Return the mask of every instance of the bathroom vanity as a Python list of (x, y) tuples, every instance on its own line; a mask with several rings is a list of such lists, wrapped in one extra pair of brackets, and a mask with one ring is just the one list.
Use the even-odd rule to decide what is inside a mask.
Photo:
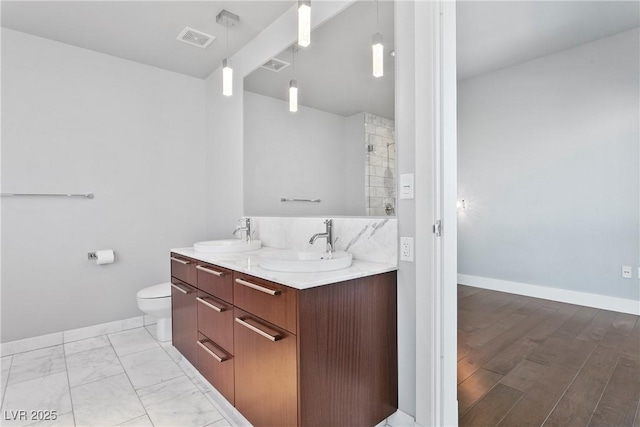
[(270, 249), (265, 248), (248, 254), (202, 255), (190, 249), (171, 251), (173, 344), (226, 399), (255, 426), (304, 426), (327, 425), (374, 426), (392, 414), (397, 409), (397, 355), (396, 270), (383, 264), (356, 262), (349, 269), (320, 273), (281, 273), (263, 270), (255, 262), (256, 255)]

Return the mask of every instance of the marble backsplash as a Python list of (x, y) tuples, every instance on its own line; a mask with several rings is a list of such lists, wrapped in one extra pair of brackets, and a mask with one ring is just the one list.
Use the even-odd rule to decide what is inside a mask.
[[(351, 252), (354, 258), (363, 261), (378, 262), (397, 265), (398, 248), (397, 219), (393, 218), (351, 218), (337, 217), (333, 218), (334, 250)], [(313, 245), (309, 244), (309, 240), (313, 234), (325, 231), (324, 221), (331, 217), (318, 217), (314, 218), (298, 217), (251, 217), (252, 237), (261, 240), (264, 246), (285, 249), (308, 250), (322, 250), (325, 246), (325, 239), (320, 239)]]

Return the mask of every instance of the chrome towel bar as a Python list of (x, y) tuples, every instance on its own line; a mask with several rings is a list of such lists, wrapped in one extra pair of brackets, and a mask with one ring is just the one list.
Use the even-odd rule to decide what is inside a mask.
[(50, 193), (46, 194), (38, 193), (0, 193), (0, 197), (78, 197), (90, 199), (94, 198), (94, 193), (76, 194), (70, 194)]
[(284, 198), (284, 197), (279, 200), (282, 202), (307, 202), (320, 203), (321, 201), (321, 199), (309, 199), (289, 198)]

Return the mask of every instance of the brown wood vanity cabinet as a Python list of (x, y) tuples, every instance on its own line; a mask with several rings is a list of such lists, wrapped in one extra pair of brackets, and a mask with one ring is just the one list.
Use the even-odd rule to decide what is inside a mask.
[(210, 264), (199, 262), (196, 267), (197, 277), (197, 285), (200, 290), (223, 300), (229, 303), (233, 304), (233, 271)]
[(172, 253), (170, 257), (171, 265), (171, 276), (194, 287), (197, 287), (197, 272), (196, 268), (197, 262), (193, 259)]
[(199, 262), (196, 267), (198, 290), (197, 304), (198, 334), (198, 358), (196, 366), (200, 373), (233, 405), (235, 401), (234, 358), (233, 297), (233, 271), (210, 264)]
[[(302, 290), (296, 289), (245, 274), (193, 260), (198, 287), (192, 302), (197, 320), (195, 338), (198, 370), (255, 426), (374, 426), (397, 410), (397, 320), (396, 271)], [(174, 345), (183, 353), (182, 337), (175, 337), (183, 328), (176, 329), (176, 314), (181, 312), (174, 311)], [(178, 302), (185, 298), (183, 293), (173, 294)]]
[(173, 345), (194, 365), (197, 361), (197, 298), (195, 261), (172, 253), (171, 256), (172, 318), (172, 333)]
[(397, 410), (397, 327), (396, 271), (303, 290), (298, 290), (244, 274), (234, 272), (234, 335), (236, 395), (235, 406), (255, 426), (374, 426)]
[(198, 325), (198, 360), (196, 366), (200, 373), (233, 405), (235, 400), (234, 363), (234, 332), (233, 327), (234, 311), (232, 305), (199, 290), (197, 299), (198, 305), (197, 309)]
[(234, 290), (235, 318), (234, 331), (236, 362), (236, 408), (255, 426), (298, 426), (297, 359), (297, 306), (298, 290), (241, 273), (234, 272)]

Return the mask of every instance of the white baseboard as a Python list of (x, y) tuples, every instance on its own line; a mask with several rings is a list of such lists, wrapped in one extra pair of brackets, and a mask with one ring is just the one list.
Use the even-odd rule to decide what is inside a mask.
[(144, 316), (138, 316), (132, 318), (121, 320), (55, 333), (13, 341), (0, 344), (0, 356), (6, 356), (29, 351), (94, 337), (105, 334), (118, 332), (144, 326)]
[(470, 275), (458, 274), (458, 284), (521, 295), (596, 308), (630, 314), (636, 315), (640, 315), (640, 301), (613, 297), (589, 293), (515, 282)]
[(410, 415), (399, 409), (387, 419), (385, 424), (394, 427), (413, 427), (417, 425), (414, 418)]

